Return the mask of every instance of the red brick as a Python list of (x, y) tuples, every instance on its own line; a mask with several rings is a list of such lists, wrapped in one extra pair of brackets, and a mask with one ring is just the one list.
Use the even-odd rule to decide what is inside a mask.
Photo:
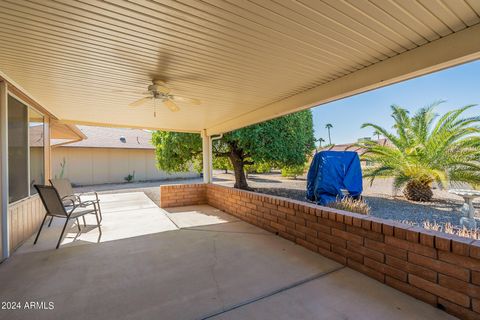
[(470, 246), (470, 257), (475, 258), (480, 260), (480, 240), (475, 240)]
[(407, 280), (407, 273), (403, 271), (388, 265), (379, 262), (374, 260), (367, 257), (364, 258), (364, 263), (366, 266), (397, 279), (406, 282)]
[(449, 263), (427, 257), (410, 252), (408, 254), (408, 261), (414, 264), (422, 266), (436, 271), (443, 274), (449, 275), (461, 280), (465, 281), (469, 281), (469, 270), (459, 267)]
[(392, 221), (385, 221), (382, 226), (382, 233), (387, 236), (393, 236), (394, 234), (394, 225)]
[(346, 226), (345, 224), (334, 221), (332, 221), (327, 219), (319, 218), (318, 221), (318, 223), (329, 227), (334, 228), (341, 230), (345, 230)]
[(406, 239), (407, 229), (406, 229), (402, 226), (399, 227), (395, 226), (394, 227), (394, 237), (400, 239), (404, 240)]
[(308, 214), (310, 213), (297, 212), (297, 214), (296, 215), (304, 219), (308, 222), (317, 222), (317, 217), (314, 215)]
[(328, 226), (317, 223), (312, 222), (308, 221), (307, 222), (307, 227), (312, 229), (318, 231), (325, 233), (330, 234), (330, 227)]
[(420, 254), (426, 256), (430, 257), (435, 258), (437, 254), (437, 252), (435, 249), (418, 244), (388, 236), (386, 237), (385, 238), (385, 243), (389, 245)]
[(370, 249), (367, 248), (358, 244), (351, 242), (347, 241), (347, 249), (353, 251), (357, 252), (363, 255), (379, 262), (384, 262), (384, 254), (378, 251)]
[(444, 287), (440, 285), (433, 283), (411, 274), (409, 274), (408, 279), (409, 283), (416, 287), (445, 299), (452, 302), (465, 307), (470, 307), (470, 298), (466, 295), (452, 290)]
[(337, 229), (333, 228), (331, 230), (332, 236), (338, 237), (348, 241), (351, 241), (359, 244), (363, 244), (363, 237), (360, 236), (352, 233)]
[(296, 223), (294, 224), (304, 225), (305, 227), (306, 223), (305, 219), (293, 215), (289, 215), (287, 214), (286, 218), (287, 220)]
[(371, 221), (367, 219), (363, 219), (362, 222), (362, 228), (369, 231), (371, 230), (371, 225), (372, 225)]
[(431, 247), (433, 248), (434, 246), (435, 232), (427, 230), (424, 230), (419, 234), (420, 238), (420, 244), (424, 245), (425, 246)]
[(370, 277), (376, 279), (377, 281), (384, 282), (385, 280), (385, 275), (382, 273), (368, 267), (356, 261), (351, 259), (347, 259), (347, 265), (351, 268), (355, 270), (365, 274)]
[(292, 235), (296, 238), (306, 239), (306, 237), (305, 233), (304, 233), (292, 228), (286, 228), (286, 232)]
[(472, 283), (475, 284), (480, 285), (480, 272), (476, 271), (472, 271)]
[(472, 284), (456, 279), (452, 277), (441, 274), (439, 274), (438, 282), (440, 285), (465, 294), (471, 297), (476, 298), (480, 298), (480, 286), (479, 286)]
[(439, 234), (435, 236), (435, 248), (439, 250), (447, 251), (451, 251), (451, 237), (450, 239), (447, 235), (441, 234)]
[(390, 265), (396, 268), (418, 276), (429, 281), (433, 282), (437, 282), (437, 272), (427, 268), (407, 262), (407, 261), (393, 257), (389, 255), (386, 255), (386, 264)]
[(441, 298), (438, 298), (438, 304), (442, 306), (445, 311), (461, 319), (468, 320), (478, 320), (479, 318), (479, 314), (472, 311), (466, 308), (453, 303)]
[(419, 228), (413, 227), (407, 230), (406, 231), (406, 240), (410, 242), (419, 243), (419, 235), (420, 233)]
[(384, 238), (384, 236), (382, 234), (367, 230), (357, 227), (353, 226), (346, 225), (346, 231), (353, 233), (354, 233), (363, 237), (378, 241), (383, 242)]
[(480, 260), (455, 254), (448, 252), (439, 251), (439, 259), (462, 267), (468, 268), (475, 271), (480, 271)]
[(362, 219), (357, 217), (353, 217), (353, 226), (360, 227), (362, 226)]
[(296, 238), (290, 234), (286, 232), (281, 231), (277, 233), (279, 234), (278, 235), (282, 237), (283, 238), (284, 238), (293, 242), (295, 242)]
[(338, 237), (327, 234), (320, 232), (317, 233), (317, 238), (323, 240), (324, 240), (332, 244), (333, 244), (346, 248), (346, 240), (342, 239)]
[(293, 209), (281, 206), (279, 206), (278, 209), (278, 211), (286, 213), (288, 215), (295, 215), (295, 210)]
[(318, 246), (319, 247), (324, 249), (330, 251), (331, 247), (331, 244), (328, 242), (324, 240), (312, 237), (307, 235), (306, 239), (307, 241), (312, 243)]
[(360, 263), (363, 263), (363, 256), (360, 254), (356, 252), (349, 250), (345, 249), (345, 248), (334, 245), (332, 245), (331, 250), (331, 251), (346, 257), (350, 259), (352, 259)]
[(278, 218), (277, 222), (280, 224), (286, 226), (284, 227), (295, 228), (295, 223), (281, 218)]
[(478, 299), (472, 299), (472, 307), (473, 311), (474, 311), (478, 313), (479, 313), (479, 318), (480, 316), (480, 300)]
[(437, 297), (430, 293), (415, 287), (407, 283), (398, 280), (387, 275), (385, 278), (385, 283), (390, 286), (396, 289), (416, 298), (432, 305), (436, 306), (437, 302)]
[(366, 238), (365, 241), (365, 247), (381, 252), (385, 254), (387, 253), (398, 258), (406, 260), (407, 258), (407, 251), (405, 250), (387, 245), (381, 242), (376, 241)]
[(469, 256), (470, 250), (470, 244), (474, 241), (471, 239), (460, 237), (456, 237), (452, 239), (452, 252), (459, 255)]
[(295, 225), (295, 228), (299, 231), (305, 234), (305, 235), (309, 235), (315, 237), (317, 236), (317, 231), (308, 227), (306, 227), (302, 225)]
[(320, 247), (319, 246), (318, 251), (319, 253), (324, 256), (340, 263), (344, 265), (346, 265), (347, 262), (346, 257), (340, 255), (324, 249)]
[(286, 231), (286, 227), (283, 225), (279, 223), (272, 221), (270, 221), (270, 226), (274, 228), (278, 231), (286, 232), (284, 231)]
[(305, 240), (297, 238), (296, 241), (296, 243), (312, 251), (317, 252), (318, 252), (318, 246), (317, 246), (314, 244)]

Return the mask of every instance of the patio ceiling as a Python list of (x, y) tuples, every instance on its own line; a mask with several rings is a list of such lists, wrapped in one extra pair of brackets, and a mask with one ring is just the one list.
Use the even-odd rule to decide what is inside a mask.
[[(343, 97), (475, 59), (480, 58), (480, 1), (476, 0), (358, 0), (234, 1), (206, 0), (202, 1), (178, 0), (147, 1), (45, 0), (18, 1), (0, 0), (0, 73), (11, 79), (59, 119), (67, 123), (150, 128), (197, 132), (205, 128), (209, 134), (224, 132)], [(153, 105), (131, 109), (127, 105), (142, 96), (136, 94), (114, 92), (120, 90), (145, 91), (152, 78), (165, 80), (174, 93), (203, 100), (200, 106), (181, 105), (181, 111), (174, 113), (161, 106), (157, 109), (157, 117), (153, 117)]]

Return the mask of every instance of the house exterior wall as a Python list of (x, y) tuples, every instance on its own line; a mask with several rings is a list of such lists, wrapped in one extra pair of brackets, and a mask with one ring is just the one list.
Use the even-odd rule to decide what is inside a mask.
[(440, 308), (462, 319), (480, 319), (480, 241), (427, 230), (387, 220), (324, 207), (313, 204), (211, 184), (194, 184), (190, 185), (168, 185), (160, 187), (161, 207), (171, 207), (206, 203), (237, 217), (347, 266), (407, 294)]
[(34, 195), (30, 197), (19, 201), (9, 206), (8, 212), (9, 230), (9, 234), (10, 240), (9, 244), (10, 248), (10, 252), (12, 252), (22, 244), (26, 240), (32, 236), (37, 230), (45, 214), (45, 209), (38, 195)]
[(135, 181), (156, 180), (179, 178), (188, 178), (199, 177), (196, 172), (173, 173), (169, 174), (163, 171), (159, 171), (156, 167), (154, 150), (150, 149), (126, 149), (104, 148), (84, 148), (63, 146), (61, 147), (52, 148), (52, 177), (60, 177), (62, 172), (62, 164), (65, 163), (65, 167), (63, 171), (63, 177), (69, 179), (73, 184), (80, 185), (91, 185), (109, 183), (120, 183), (125, 182), (125, 177), (135, 171)]

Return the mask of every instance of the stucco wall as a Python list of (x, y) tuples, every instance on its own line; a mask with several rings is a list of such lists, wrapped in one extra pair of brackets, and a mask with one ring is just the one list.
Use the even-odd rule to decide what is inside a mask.
[(193, 172), (168, 174), (156, 168), (154, 150), (134, 149), (82, 148), (57, 147), (52, 149), (52, 176), (60, 177), (62, 169), (61, 165), (65, 158), (65, 168), (63, 177), (68, 179), (73, 183), (79, 185), (88, 185), (108, 183), (118, 183), (125, 182), (124, 178), (135, 171), (135, 181), (152, 180), (158, 180), (179, 177), (179, 178), (198, 177), (197, 173)]

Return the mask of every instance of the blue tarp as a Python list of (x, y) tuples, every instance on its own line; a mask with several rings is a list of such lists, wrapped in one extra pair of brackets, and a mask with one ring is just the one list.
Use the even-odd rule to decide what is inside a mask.
[(325, 205), (343, 196), (341, 189), (346, 189), (352, 197), (356, 198), (360, 196), (363, 190), (362, 183), (362, 175), (359, 157), (357, 153), (352, 151), (322, 151), (316, 154), (310, 166), (307, 178), (307, 199), (315, 202), (319, 204)]

